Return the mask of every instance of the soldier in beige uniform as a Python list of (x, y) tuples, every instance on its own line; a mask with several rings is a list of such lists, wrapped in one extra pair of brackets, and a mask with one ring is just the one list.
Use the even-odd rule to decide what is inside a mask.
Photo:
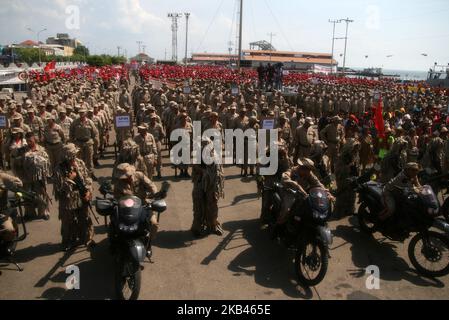
[(16, 236), (16, 233), (13, 221), (7, 214), (6, 216), (6, 211), (8, 206), (8, 202), (7, 198), (8, 190), (23, 186), (22, 181), (18, 177), (10, 175), (4, 172), (0, 172), (0, 240), (10, 242), (14, 240)]
[(11, 169), (14, 175), (18, 177), (19, 179), (23, 180), (24, 176), (24, 171), (23, 162), (27, 144), (23, 134), (25, 134), (22, 128), (16, 127), (11, 129), (11, 137), (7, 148), (9, 152), (10, 158), (10, 163)]
[(41, 141), (43, 136), (44, 123), (43, 120), (35, 115), (36, 111), (33, 107), (31, 107), (27, 109), (27, 116), (25, 119), (25, 124), (29, 126), (31, 130), (38, 139), (38, 141)]
[(63, 145), (64, 145), (65, 141), (66, 143), (64, 133), (61, 127), (57, 124), (53, 115), (48, 115), (46, 121), (47, 123), (44, 129), (43, 134), (42, 144), (44, 145), (49, 156), (50, 161), (50, 165), (52, 174), (59, 163)]
[[(77, 158), (78, 150), (74, 144), (70, 143), (63, 147), (61, 162), (57, 168), (55, 174), (55, 182), (54, 187), (55, 197), (59, 202), (59, 218), (61, 221), (61, 230), (63, 251), (67, 251), (80, 244), (85, 244), (88, 248), (96, 244), (93, 240), (94, 231), (92, 221), (89, 215), (88, 203), (92, 198), (92, 182), (87, 169), (83, 161)], [(80, 191), (75, 181), (79, 179), (88, 191), (84, 197), (81, 196)]]
[(67, 113), (66, 108), (61, 107), (58, 111), (59, 113), (59, 117), (57, 121), (57, 124), (61, 127), (64, 134), (64, 141), (69, 141), (70, 137), (70, 129), (72, 122), (73, 124), (73, 119), (67, 116)]
[(94, 143), (93, 152), (93, 161), (95, 167), (99, 166), (99, 162), (98, 161), (99, 159), (100, 147), (104, 145), (104, 124), (102, 119), (98, 114), (98, 106), (96, 109), (92, 108), (88, 110), (88, 119), (92, 120), (99, 134), (99, 136), (98, 143)]
[(150, 118), (149, 133), (153, 136), (156, 142), (157, 148), (157, 159), (156, 163), (157, 177), (159, 179), (161, 179), (162, 160), (162, 142), (164, 141), (165, 137), (165, 131), (162, 126), (158, 121), (158, 117), (154, 112)]
[(87, 109), (82, 107), (79, 111), (79, 118), (75, 119), (72, 124), (70, 130), (70, 141), (74, 142), (76, 146), (80, 149), (81, 154), (81, 158), (84, 162), (92, 178), (95, 180), (96, 178), (93, 171), (94, 165), (93, 166), (94, 147), (95, 143), (97, 146), (99, 142), (99, 133), (93, 121), (87, 118)]
[(139, 133), (135, 138), (134, 136), (134, 141), (139, 145), (140, 151), (141, 156), (144, 157), (145, 162), (147, 170), (145, 173), (145, 175), (152, 179), (154, 172), (154, 168), (157, 164), (158, 152), (157, 148), (157, 144), (153, 135), (148, 132), (149, 128), (147, 124), (143, 124), (137, 128)]
[[(209, 165), (203, 164), (195, 164), (192, 168), (192, 173), (193, 189), (192, 193), (193, 211), (193, 221), (191, 230), (195, 237), (201, 237), (205, 231), (216, 234), (220, 236), (223, 235), (223, 230), (219, 221), (218, 220), (218, 203), (219, 199), (224, 197), (224, 175), (222, 166), (218, 164), (213, 164)], [(202, 146), (205, 147), (212, 143), (208, 138), (207, 140), (202, 142)], [(213, 156), (214, 151), (212, 150), (211, 156)]]
[(37, 144), (36, 138), (33, 132), (31, 132), (26, 134), (27, 150), (24, 156), (24, 168), (27, 168), (24, 172), (24, 188), (28, 191), (34, 192), (40, 200), (37, 202), (36, 206), (25, 206), (25, 216), (32, 219), (36, 217), (46, 220), (50, 220), (50, 212), (49, 207), (51, 200), (47, 192), (47, 178), (50, 173), (50, 160), (48, 155), (44, 148)]
[(50, 113), (46, 111), (45, 107), (47, 106), (43, 103), (40, 103), (38, 106), (38, 111), (37, 116), (42, 119), (44, 126), (46, 125), (47, 118)]
[(311, 147), (316, 139), (317, 138), (314, 130), (310, 129), (314, 124), (312, 118), (307, 117), (303, 125), (297, 128), (294, 139), (294, 155), (293, 160), (295, 164), (299, 158), (305, 158), (310, 156)]
[(344, 129), (341, 124), (342, 120), (339, 116), (332, 117), (332, 122), (323, 129), (320, 133), (321, 139), (325, 142), (328, 147), (327, 154), (329, 158), (330, 162), (330, 167), (333, 174), (335, 171), (335, 166), (339, 152), (340, 146), (344, 138)]
[[(116, 169), (114, 177), (114, 197), (117, 199), (127, 196), (135, 196), (141, 199), (144, 204), (150, 199), (154, 197), (158, 191), (156, 186), (149, 177), (147, 177), (144, 173), (137, 171), (135, 167), (127, 163), (124, 163), (119, 165)], [(159, 224), (158, 223), (157, 217), (153, 212), (150, 218), (151, 230), (150, 232), (151, 236), (150, 240), (154, 240), (157, 233)], [(146, 253), (151, 257), (151, 251)], [(146, 249), (150, 251), (150, 248)]]

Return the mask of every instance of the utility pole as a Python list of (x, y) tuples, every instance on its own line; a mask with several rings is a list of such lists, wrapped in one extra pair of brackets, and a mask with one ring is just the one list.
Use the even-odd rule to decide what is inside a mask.
[(336, 25), (337, 23), (341, 23), (341, 20), (328, 20), (330, 21), (328, 22), (333, 24), (333, 28), (332, 45), (332, 54), (331, 61), (332, 59), (331, 65), (334, 59), (334, 48), (335, 48), (334, 46), (336, 38), (335, 37), (335, 33)]
[(185, 65), (187, 65), (188, 51), (188, 35), (189, 21), (190, 13), (185, 13), (186, 23), (186, 33), (185, 50)]
[(141, 52), (141, 46), (143, 42), (141, 41), (136, 41), (136, 42), (138, 45), (138, 54), (142, 53)]
[(146, 52), (145, 53), (146, 45), (143, 45), (142, 48), (142, 53), (145, 54)]
[[(42, 63), (41, 58), (41, 53), (40, 38), (40, 34), (45, 31), (47, 31), (47, 28), (45, 28), (37, 32), (37, 42), (38, 50), (39, 60), (39, 64), (41, 64)], [(29, 28), (26, 29), (34, 33), (35, 31), (33, 29)]]
[(272, 42), (273, 36), (276, 36), (276, 34), (273, 34), (271, 31), (268, 35), (270, 36), (270, 48), (271, 46), (270, 51), (270, 63), (272, 59), (272, 49), (273, 47)]
[(182, 16), (182, 14), (178, 13), (168, 13), (168, 17), (172, 19), (172, 60), (175, 62), (177, 62), (178, 58), (177, 41), (178, 21)]
[(344, 55), (343, 68), (343, 72), (347, 71), (346, 70), (346, 57), (347, 49), (348, 31), (349, 23), (355, 22), (353, 21), (355, 20), (351, 20), (349, 18), (340, 20), (346, 22), (346, 29), (345, 42)]
[(120, 57), (120, 53), (121, 47), (119, 46), (117, 46), (118, 53), (118, 57)]
[(165, 47), (165, 57), (164, 61), (167, 61), (167, 50)]
[(238, 51), (238, 57), (237, 66), (240, 71), (241, 66), (242, 52), (242, 34), (243, 16), (243, 0), (240, 0), (240, 4), (239, 21), (239, 32)]

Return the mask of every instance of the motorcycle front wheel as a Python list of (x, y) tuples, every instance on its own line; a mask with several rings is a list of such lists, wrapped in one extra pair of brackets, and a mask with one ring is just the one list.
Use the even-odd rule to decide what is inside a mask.
[(328, 260), (329, 256), (327, 246), (319, 239), (306, 239), (304, 243), (300, 245), (296, 253), (295, 261), (294, 265), (296, 274), (300, 283), (309, 287), (317, 286), (324, 278), (327, 272), (328, 266)]
[(408, 249), (409, 258), (412, 264), (418, 272), (425, 276), (434, 277), (442, 277), (449, 274), (449, 239), (442, 234), (430, 231), (425, 233), (418, 233), (410, 242)]
[(119, 258), (117, 262), (115, 278), (116, 294), (119, 300), (137, 300), (140, 292), (141, 284), (141, 270), (140, 265), (131, 259), (127, 258), (123, 259)]

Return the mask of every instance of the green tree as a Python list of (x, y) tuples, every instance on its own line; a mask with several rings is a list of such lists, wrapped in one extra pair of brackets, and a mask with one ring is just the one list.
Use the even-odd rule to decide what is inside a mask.
[(88, 56), (90, 55), (89, 50), (88, 48), (82, 45), (78, 45), (74, 50), (74, 55), (78, 55), (87, 57)]
[[(39, 61), (39, 50), (36, 48), (14, 48), (14, 53), (18, 55), (20, 61), (23, 62), (30, 64), (34, 63)], [(41, 57), (42, 61), (45, 61), (44, 56), (46, 55), (41, 52)]]

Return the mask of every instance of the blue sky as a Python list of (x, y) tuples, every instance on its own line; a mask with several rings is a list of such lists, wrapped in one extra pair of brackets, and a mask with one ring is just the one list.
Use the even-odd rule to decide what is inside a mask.
[[(243, 42), (245, 49), (251, 41), (269, 40), (268, 32), (274, 33), (273, 44), (278, 50), (287, 50), (331, 53), (332, 26), (327, 20), (349, 18), (354, 20), (349, 29), (347, 63), (348, 67), (383, 67), (387, 69), (426, 70), (435, 62), (449, 64), (449, 0), (387, 0), (375, 1), (353, 0), (342, 1), (322, 0), (309, 1), (297, 0), (244, 0), (244, 27)], [(29, 32), (27, 26), (37, 31), (45, 27), (49, 30), (41, 34), (41, 39), (54, 35), (58, 32), (67, 32), (81, 40), (95, 53), (105, 52), (116, 55), (118, 46), (125, 48), (129, 56), (136, 54), (138, 49), (137, 41), (143, 41), (148, 54), (159, 59), (164, 59), (166, 49), (167, 57), (171, 57), (171, 23), (167, 16), (168, 12), (190, 12), (189, 52), (227, 52), (229, 41), (236, 42), (235, 9), (237, 0), (110, 0), (2, 0), (0, 11), (0, 44), (6, 44), (36, 38), (36, 34)], [(70, 18), (65, 9), (73, 4), (79, 7), (79, 28), (67, 29), (66, 20)], [(185, 35), (185, 20), (181, 19), (178, 34), (178, 57), (184, 57)], [(335, 55), (342, 65), (341, 55), (344, 49), (344, 40), (336, 40)], [(337, 37), (344, 37), (345, 24), (337, 24)]]

